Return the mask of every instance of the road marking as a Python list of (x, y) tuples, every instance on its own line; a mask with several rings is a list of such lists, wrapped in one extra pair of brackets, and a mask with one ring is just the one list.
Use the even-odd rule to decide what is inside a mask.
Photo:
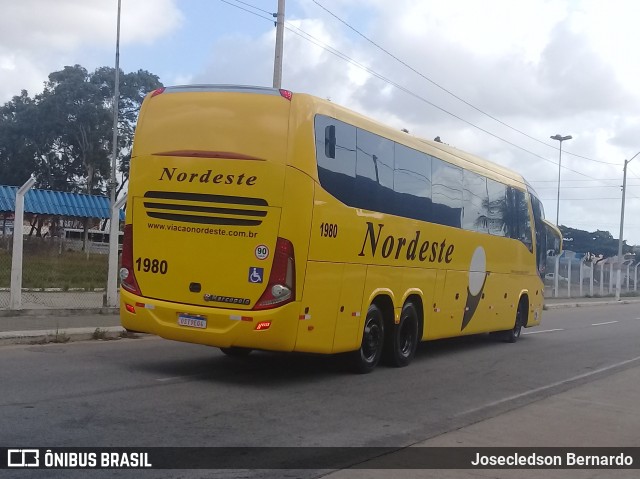
[(521, 333), (524, 335), (535, 334), (552, 332), (561, 331), (565, 331), (565, 329), (551, 329), (549, 330), (531, 331)]
[(593, 323), (592, 326), (596, 326), (612, 324), (619, 322), (619, 321), (615, 320), (617, 321), (613, 321), (598, 323)]
[(543, 392), (548, 390), (552, 390), (559, 386), (570, 384), (585, 378), (603, 373), (604, 372), (618, 368), (622, 366), (640, 361), (640, 356), (634, 358), (616, 363), (602, 368), (578, 375), (559, 381), (514, 395), (488, 403), (476, 408), (465, 411), (459, 414), (456, 414), (455, 417), (462, 416), (480, 411), (489, 407), (492, 407), (528, 396)]
[(177, 380), (197, 376), (197, 374), (195, 374), (193, 375), (177, 376), (173, 377), (161, 378), (157, 378), (156, 381), (160, 381), (161, 382)]

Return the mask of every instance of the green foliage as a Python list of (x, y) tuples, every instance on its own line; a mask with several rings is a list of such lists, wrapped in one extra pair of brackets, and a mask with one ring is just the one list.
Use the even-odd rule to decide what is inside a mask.
[[(614, 238), (610, 232), (598, 230), (594, 232), (589, 232), (564, 226), (559, 226), (564, 239), (563, 244), (563, 249), (581, 253), (592, 253), (596, 255), (602, 255), (606, 257), (616, 256), (618, 251), (618, 239)], [(632, 247), (627, 245), (623, 240), (623, 253), (627, 253), (632, 251)]]
[(36, 109), (34, 101), (28, 97), (27, 91), (23, 90), (20, 95), (15, 97), (0, 108), (0, 176), (2, 183), (12, 185), (20, 185), (24, 183), (35, 169), (36, 148), (34, 139), (36, 122), (35, 117)]
[[(113, 103), (115, 72), (114, 68), (102, 67), (91, 73), (78, 64), (50, 74), (43, 92), (31, 98), (23, 91), (0, 108), (0, 176), (2, 184), (20, 185), (34, 172), (37, 180), (37, 187), (63, 191), (95, 193), (105, 193), (110, 175), (110, 163), (112, 147)], [(146, 93), (162, 86), (157, 76), (143, 70), (125, 74), (120, 71), (120, 82), (118, 135), (118, 170), (128, 179), (128, 167), (138, 110)]]

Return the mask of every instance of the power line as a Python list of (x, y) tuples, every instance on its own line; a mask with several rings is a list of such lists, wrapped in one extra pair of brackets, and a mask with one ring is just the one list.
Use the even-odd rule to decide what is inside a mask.
[[(219, 0), (222, 2), (239, 9), (256, 16), (270, 21), (270, 22), (274, 22), (272, 18), (265, 17), (257, 13), (242, 7), (241, 6), (226, 0)], [(245, 2), (240, 2), (253, 8), (260, 11), (268, 13), (270, 15), (272, 15), (272, 13), (261, 9), (252, 5), (248, 4)], [(235, 0), (238, 1), (240, 0)]]
[[(512, 126), (490, 114), (472, 104), (441, 85), (425, 75), (368, 37), (344, 20), (325, 7), (316, 0), (313, 0), (314, 3), (350, 29), (380, 50), (422, 78), (466, 105), (491, 119), (516, 132), (528, 138), (555, 150), (559, 150), (559, 148), (538, 139)], [(615, 165), (620, 165), (617, 163), (607, 162), (593, 159), (564, 150), (566, 154), (590, 161), (604, 164)]]
[[(348, 62), (364, 70), (373, 76), (420, 100), (437, 109), (499, 140), (556, 166), (559, 164), (554, 161), (548, 159), (495, 134), (439, 106), (410, 90), (389, 79), (375, 71), (351, 58), (333, 47), (327, 44), (288, 22), (286, 22), (285, 28), (291, 32)], [(562, 168), (572, 172), (591, 179), (595, 181), (602, 181), (578, 171), (562, 165)]]
[[(240, 0), (233, 0), (236, 2), (242, 4), (259, 11), (265, 13), (269, 15), (275, 16), (274, 12), (270, 12), (254, 5), (244, 1)], [(225, 3), (229, 3), (226, 0)]]
[[(362, 64), (336, 49), (287, 21), (285, 21), (285, 28), (292, 33), (310, 42), (349, 63), (365, 71), (373, 76), (439, 110), (501, 141), (525, 152), (542, 160), (557, 166), (557, 163), (533, 152), (493, 133), (441, 107), (403, 86), (387, 78), (381, 74)], [(271, 21), (273, 20), (245, 9), (226, 0), (219, 0), (225, 3), (267, 20)], [(562, 168), (590, 179), (597, 181), (601, 181), (586, 174), (570, 168), (561, 164)]]

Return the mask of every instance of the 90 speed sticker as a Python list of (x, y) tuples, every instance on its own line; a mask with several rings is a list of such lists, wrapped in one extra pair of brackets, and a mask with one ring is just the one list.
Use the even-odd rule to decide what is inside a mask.
[(255, 254), (256, 258), (260, 260), (264, 260), (268, 258), (269, 256), (269, 249), (266, 245), (263, 244), (259, 245), (255, 248)]

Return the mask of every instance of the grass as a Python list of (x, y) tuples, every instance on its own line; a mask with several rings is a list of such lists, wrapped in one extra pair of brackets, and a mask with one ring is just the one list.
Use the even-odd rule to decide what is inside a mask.
[[(91, 291), (97, 288), (105, 288), (108, 274), (108, 255), (102, 254), (92, 254), (87, 258), (86, 253), (70, 251), (60, 253), (56, 250), (25, 251), (23, 262), (23, 282), (22, 287), (32, 289), (57, 288), (66, 290), (78, 288), (87, 291)], [(5, 250), (0, 250), (0, 288), (6, 288), (10, 287), (11, 253)]]

